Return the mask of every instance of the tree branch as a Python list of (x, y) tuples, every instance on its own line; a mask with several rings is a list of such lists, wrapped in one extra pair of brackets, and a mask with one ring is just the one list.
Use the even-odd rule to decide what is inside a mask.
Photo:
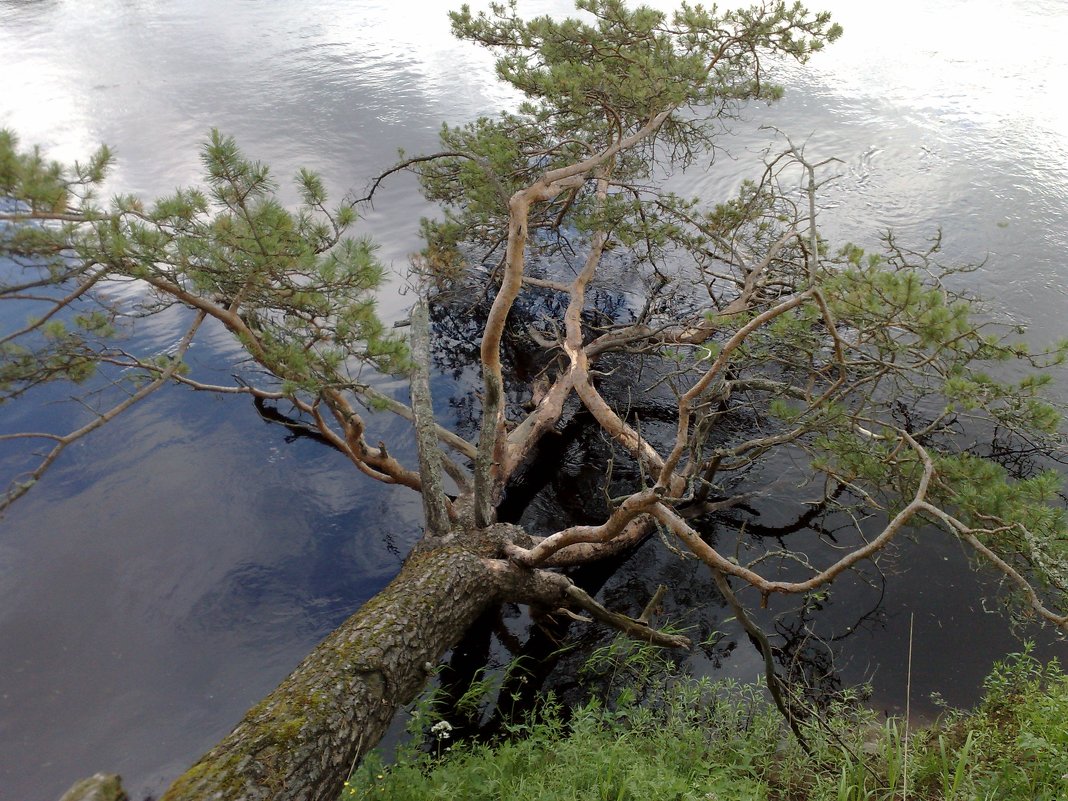
[(410, 389), (412, 408), (415, 418), (416, 439), (422, 484), (422, 496), (427, 528), (432, 535), (443, 536), (451, 528), (449, 506), (442, 483), (442, 459), (434, 426), (434, 415), (429, 376), (429, 321), (425, 298), (419, 297), (411, 312), (412, 334), (411, 338), (412, 364), (410, 379)]
[(14, 484), (0, 499), (0, 513), (6, 510), (12, 503), (26, 494), (56, 460), (67, 446), (81, 439), (107, 423), (135, 404), (166, 384), (175, 374), (196, 333), (206, 317), (205, 312), (199, 312), (177, 346), (169, 364), (156, 379), (142, 387), (130, 396), (101, 414), (85, 425), (65, 435), (54, 437), (56, 444), (41, 461), (36, 468)]
[(690, 639), (681, 635), (667, 633), (650, 627), (647, 623), (610, 611), (573, 583), (564, 575), (543, 570), (530, 570), (515, 565), (507, 560), (484, 560), (487, 567), (496, 578), (510, 600), (552, 608), (563, 607), (576, 607), (585, 611), (599, 621), (619, 630), (633, 638), (664, 647), (689, 649), (692, 644)]

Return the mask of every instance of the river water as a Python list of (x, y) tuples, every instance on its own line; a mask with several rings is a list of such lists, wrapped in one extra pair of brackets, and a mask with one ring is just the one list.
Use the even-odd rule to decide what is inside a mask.
[[(165, 390), (71, 451), (0, 523), (0, 800), (48, 801), (80, 777), (102, 770), (124, 773), (135, 799), (156, 791), (226, 731), (331, 628), (390, 578), (419, 530), (421, 510), (413, 494), (370, 483), (325, 448), (261, 423), (246, 402)], [(154, 195), (197, 180), (199, 144), (213, 125), (237, 137), (246, 151), (285, 177), (306, 165), (322, 172), (335, 195), (362, 187), (397, 152), (430, 150), (441, 121), (460, 122), (514, 102), (494, 81), (487, 54), (450, 40), (441, 4), (414, 0), (0, 0), (0, 123), (59, 159), (83, 158), (100, 141), (114, 146), (120, 159), (109, 189)], [(732, 157), (683, 177), (684, 187), (717, 199), (757, 169), (770, 124), (807, 143), (809, 154), (842, 159), (841, 178), (829, 189), (823, 223), (833, 234), (864, 243), (889, 226), (917, 245), (942, 226), (948, 259), (987, 260), (967, 281), (1001, 315), (1028, 324), (1035, 343), (1063, 335), (1068, 294), (1068, 113), (1057, 81), (1068, 72), (1068, 4), (1052, 0), (909, 0), (891, 5), (835, 0), (826, 4), (846, 28), (846, 37), (805, 67), (781, 70), (788, 97), (770, 109), (756, 109), (728, 143)], [(901, 703), (909, 615), (916, 619), (916, 682), (956, 703), (969, 703), (992, 659), (1019, 647), (1003, 617), (987, 613), (975, 592), (994, 588), (993, 578), (971, 575), (954, 546), (923, 544), (899, 552), (883, 625), (854, 644), (847, 681), (875, 675), (875, 701), (893, 709)], [(403, 176), (381, 192), (363, 227), (381, 243), (383, 257), (402, 273), (425, 207)], [(44, 394), (35, 403), (3, 409), (3, 431), (59, 425), (77, 412)], [(192, 355), (224, 379), (237, 352), (224, 339), (207, 339)], [(138, 342), (166, 344), (172, 331), (164, 319), (138, 328)], [(387, 291), (381, 303), (386, 317), (402, 316), (408, 298)], [(520, 3), (528, 13), (566, 12), (563, 0)], [(375, 436), (390, 440), (400, 429), (377, 419)], [(739, 656), (727, 672), (745, 676), (752, 663)], [(1068, 653), (1046, 634), (1043, 653)]]

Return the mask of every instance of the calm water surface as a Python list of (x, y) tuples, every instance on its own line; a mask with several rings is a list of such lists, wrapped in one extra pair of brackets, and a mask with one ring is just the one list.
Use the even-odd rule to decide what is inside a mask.
[[(166, 390), (68, 453), (39, 486), (0, 522), (0, 800), (53, 799), (77, 778), (102, 770), (122, 772), (136, 797), (155, 791), (224, 733), (332, 627), (390, 578), (419, 530), (421, 510), (413, 494), (370, 483), (321, 445), (285, 441), (284, 431), (260, 423), (247, 403)], [(60, 159), (83, 158), (99, 141), (114, 145), (120, 160), (110, 189), (155, 194), (197, 180), (197, 148), (212, 125), (221, 128), (283, 177), (306, 165), (322, 171), (336, 195), (358, 189), (402, 147), (411, 152), (431, 149), (439, 123), (464, 121), (513, 101), (495, 82), (486, 55), (449, 40), (442, 4), (434, 2), (351, 0), (190, 0), (179, 4), (139, 0), (0, 0), (0, 122)], [(783, 69), (788, 99), (736, 126), (730, 158), (682, 177), (685, 187), (716, 199), (758, 168), (770, 124), (807, 143), (809, 155), (840, 157), (842, 178), (828, 190), (827, 231), (863, 243), (890, 225), (916, 244), (942, 226), (949, 259), (988, 259), (968, 280), (1002, 314), (1029, 324), (1035, 343), (1063, 335), (1068, 283), (1068, 165), (1068, 119), (1056, 82), (1067, 70), (1068, 8), (1063, 2), (903, 2), (893, 7), (839, 0), (826, 4), (846, 27), (846, 37), (805, 69)], [(916, 616), (917, 683), (967, 704), (993, 657), (1018, 646), (1000, 616), (986, 616), (975, 594), (993, 581), (970, 574), (955, 548), (943, 543), (901, 550), (892, 565), (914, 581), (892, 585), (879, 631), (858, 635), (845, 673), (851, 682), (875, 672), (876, 699), (891, 708), (900, 704), (909, 613)], [(403, 177), (386, 187), (365, 223), (401, 274), (425, 208)], [(3, 430), (57, 425), (77, 412), (43, 395), (34, 404), (3, 409)], [(234, 350), (224, 339), (208, 339), (193, 356), (226, 376)], [(167, 342), (168, 322), (160, 319), (138, 330), (144, 342)], [(750, 678), (755, 662), (739, 649), (726, 671)], [(387, 316), (401, 315), (408, 299), (390, 292), (381, 299)], [(521, 3), (531, 13), (566, 11), (567, 2)], [(385, 440), (400, 432), (389, 420), (376, 421)]]

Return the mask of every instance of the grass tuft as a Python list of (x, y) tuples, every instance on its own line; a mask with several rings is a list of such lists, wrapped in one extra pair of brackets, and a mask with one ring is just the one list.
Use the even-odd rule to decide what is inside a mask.
[[(827, 722), (805, 732), (814, 752), (806, 757), (791, 736), (761, 687), (659, 674), (654, 693), (649, 687), (613, 688), (609, 702), (596, 699), (579, 708), (565, 711), (550, 695), (532, 718), (512, 728), (508, 738), (494, 743), (450, 743), (448, 724), (429, 718), (423, 722), (437, 743), (424, 753), (410, 748), (391, 766), (371, 755), (347, 782), (341, 801), (512, 801), (646, 801), (900, 801), (907, 785), (908, 798), (920, 801), (1063, 801), (1068, 795), (1068, 679), (1056, 662), (1043, 666), (1026, 651), (996, 666), (987, 681), (985, 699), (974, 712), (949, 714), (933, 728), (912, 732), (908, 739), (908, 761), (903, 721), (879, 719), (874, 712), (845, 702), (834, 709)], [(641, 679), (651, 681), (656, 671), (644, 671)]]

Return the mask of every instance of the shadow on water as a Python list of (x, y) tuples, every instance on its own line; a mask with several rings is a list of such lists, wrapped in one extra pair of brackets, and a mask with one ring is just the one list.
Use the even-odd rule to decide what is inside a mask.
[[(911, 707), (917, 720), (934, 718), (945, 706), (968, 707), (980, 698), (982, 682), (994, 661), (1031, 640), (1040, 658), (1068, 657), (1064, 641), (1047, 627), (1014, 617), (998, 575), (984, 566), (976, 567), (960, 544), (940, 530), (926, 526), (901, 538), (874, 562), (863, 562), (836, 580), (826, 591), (795, 597), (773, 596), (765, 609), (754, 590), (739, 591), (751, 616), (770, 638), (777, 672), (813, 707), (822, 707), (846, 689), (866, 686), (869, 704), (889, 714), (904, 713), (911, 633), (913, 638)], [(457, 736), (494, 737), (533, 709), (539, 692), (551, 691), (568, 707), (587, 699), (593, 685), (583, 669), (592, 654), (612, 641), (614, 633), (546, 610), (527, 614), (507, 605), (487, 613), (456, 648), (440, 677), (441, 713), (458, 729)], [(747, 472), (730, 488), (746, 500), (692, 521), (708, 542), (745, 562), (761, 558), (764, 570), (783, 580), (801, 580), (810, 574), (788, 554), (802, 553), (814, 564), (828, 564), (872, 539), (888, 521), (877, 516), (858, 521), (851, 513), (816, 502), (805, 457), (786, 451)], [(691, 655), (675, 655), (680, 668), (698, 675), (753, 681), (765, 677), (759, 644), (749, 638), (703, 565), (654, 535), (630, 554), (570, 571), (572, 579), (608, 607), (636, 618), (661, 584), (670, 589), (657, 611), (660, 623), (684, 629), (697, 645)], [(542, 536), (572, 525), (598, 523), (609, 513), (608, 499), (630, 493), (643, 480), (624, 453), (606, 437), (592, 417), (575, 401), (506, 494), (499, 510), (501, 518)], [(473, 434), (478, 424), (476, 372), (469, 363), (478, 355), (471, 318), (479, 318), (472, 288), (446, 296), (434, 312), (439, 404), (445, 389), (459, 428)], [(622, 363), (601, 363), (600, 391), (657, 445), (675, 436), (673, 398), (639, 390), (634, 358)], [(522, 333), (539, 315), (554, 311), (552, 295), (530, 294), (513, 313), (503, 351), (510, 380), (509, 416), (517, 418), (551, 365)], [(1021, 478), (1048, 464), (1047, 458), (994, 432), (987, 454)], [(616, 291), (596, 290), (587, 314), (611, 321), (630, 314)], [(488, 677), (497, 683), (493, 715), (462, 702), (470, 688)], [(761, 423), (744, 410), (723, 419), (721, 437), (750, 431)], [(903, 426), (924, 410), (900, 408)], [(830, 497), (848, 508), (848, 492), (839, 488)], [(646, 367), (644, 382), (655, 384), (655, 368)]]

